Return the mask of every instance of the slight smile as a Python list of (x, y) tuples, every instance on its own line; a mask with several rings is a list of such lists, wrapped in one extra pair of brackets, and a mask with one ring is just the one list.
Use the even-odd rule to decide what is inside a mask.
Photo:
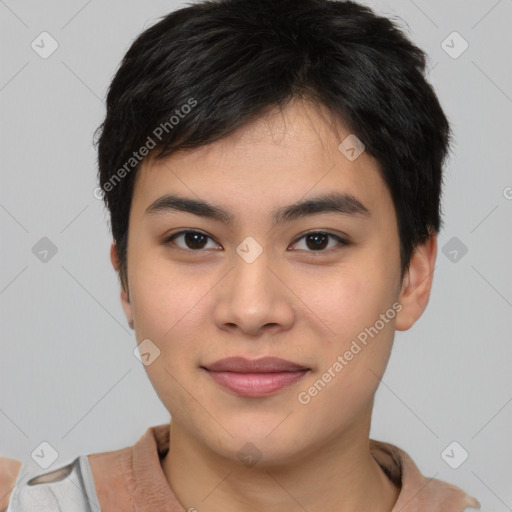
[(239, 396), (250, 397), (259, 397), (269, 395), (283, 389), (300, 380), (311, 369), (302, 365), (276, 357), (266, 357), (256, 360), (251, 360), (241, 357), (229, 357), (201, 367), (219, 385), (231, 391)]

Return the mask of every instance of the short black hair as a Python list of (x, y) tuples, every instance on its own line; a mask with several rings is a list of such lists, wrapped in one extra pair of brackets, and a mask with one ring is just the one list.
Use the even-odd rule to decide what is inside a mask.
[(397, 23), (373, 12), (370, 8), (348, 0), (202, 0), (165, 15), (136, 38), (126, 53), (109, 87), (104, 121), (98, 128), (98, 174), (101, 193), (110, 214), (111, 228), (119, 259), (119, 279), (127, 291), (127, 246), (130, 208), (136, 174), (144, 157), (164, 158), (177, 150), (192, 149), (222, 139), (251, 121), (262, 117), (273, 108), (282, 108), (298, 98), (325, 107), (362, 141), (368, 154), (376, 159), (382, 177), (390, 192), (396, 212), (400, 242), (401, 276), (408, 270), (413, 250), (441, 229), (442, 168), (452, 137), (450, 126), (432, 87), (425, 79), (427, 55), (409, 40)]

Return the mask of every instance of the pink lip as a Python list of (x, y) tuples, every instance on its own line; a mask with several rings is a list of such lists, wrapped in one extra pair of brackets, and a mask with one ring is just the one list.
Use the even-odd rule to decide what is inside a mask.
[(250, 360), (240, 357), (222, 359), (203, 367), (215, 382), (240, 396), (255, 397), (267, 395), (278, 391), (294, 383), (304, 376), (310, 369), (289, 361), (273, 357), (267, 357), (256, 360)]

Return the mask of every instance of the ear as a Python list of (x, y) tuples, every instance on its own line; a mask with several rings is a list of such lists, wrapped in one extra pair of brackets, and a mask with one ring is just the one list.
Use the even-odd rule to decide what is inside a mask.
[(412, 327), (420, 317), (427, 306), (430, 295), (433, 279), (433, 274), (437, 253), (437, 234), (432, 234), (428, 240), (423, 244), (416, 247), (411, 258), (410, 267), (403, 280), (402, 287), (398, 301), (403, 306), (396, 318), (395, 328), (400, 331), (405, 331)]
[[(120, 296), (122, 306), (129, 325), (134, 330), (133, 314), (130, 302), (128, 290), (127, 292), (122, 286)], [(114, 268), (119, 275), (119, 261), (118, 257), (117, 248), (114, 241), (111, 246), (110, 253), (111, 261)]]

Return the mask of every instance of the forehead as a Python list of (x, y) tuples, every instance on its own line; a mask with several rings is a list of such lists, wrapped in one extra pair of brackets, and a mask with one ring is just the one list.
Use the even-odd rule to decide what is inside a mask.
[(136, 178), (132, 203), (132, 208), (138, 216), (152, 203), (166, 193), (177, 194), (183, 197), (206, 200), (223, 206), (235, 215), (243, 212), (247, 217), (269, 213), (279, 206), (291, 204), (309, 197), (336, 192), (341, 192), (356, 197), (370, 210), (389, 211), (391, 199), (378, 170), (378, 162), (364, 151), (354, 159), (347, 158), (352, 154), (340, 151), (339, 146), (342, 141), (351, 141), (354, 137), (341, 121), (322, 108), (295, 102), (283, 110), (275, 110), (243, 127), (228, 137), (193, 150), (180, 151), (160, 160), (148, 159), (143, 162)]

